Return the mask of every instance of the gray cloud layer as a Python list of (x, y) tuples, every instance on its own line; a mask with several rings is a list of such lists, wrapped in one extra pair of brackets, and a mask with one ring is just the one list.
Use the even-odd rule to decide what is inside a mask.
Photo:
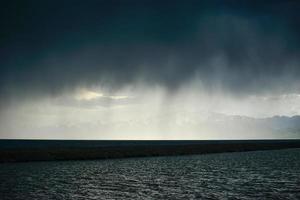
[(0, 89), (2, 100), (11, 95), (45, 95), (58, 93), (64, 89), (70, 89), (83, 85), (100, 84), (112, 89), (120, 88), (127, 84), (139, 82), (143, 84), (159, 84), (172, 91), (196, 76), (209, 91), (217, 87), (237, 95), (264, 92), (272, 92), (287, 93), (300, 91), (299, 81), (300, 69), (299, 63), (300, 36), (300, 1), (204, 1), (200, 3), (196, 1), (135, 1), (131, 0), (125, 1), (114, 0), (110, 1), (12, 1), (1, 7), (0, 66)]

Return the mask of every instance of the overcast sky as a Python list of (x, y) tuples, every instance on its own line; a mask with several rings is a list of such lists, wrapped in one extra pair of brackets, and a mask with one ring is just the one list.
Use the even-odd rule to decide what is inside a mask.
[(241, 116), (255, 118), (264, 118), (279, 115), (289, 116), (300, 115), (300, 2), (295, 0), (237, 1), (232, 0), (218, 1), (170, 1), (131, 0), (41, 1), (19, 1), (13, 0), (0, 5), (0, 138), (36, 138), (149, 139), (187, 139), (275, 137), (270, 133), (254, 129), (249, 132), (238, 127), (235, 131), (215, 128), (215, 124), (221, 116)]

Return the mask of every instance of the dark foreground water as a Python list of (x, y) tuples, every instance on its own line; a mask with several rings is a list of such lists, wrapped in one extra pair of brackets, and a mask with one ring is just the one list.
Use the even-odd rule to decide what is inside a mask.
[(85, 161), (36, 162), (0, 164), (0, 199), (300, 199), (300, 149), (228, 153), (186, 156), (137, 158)]

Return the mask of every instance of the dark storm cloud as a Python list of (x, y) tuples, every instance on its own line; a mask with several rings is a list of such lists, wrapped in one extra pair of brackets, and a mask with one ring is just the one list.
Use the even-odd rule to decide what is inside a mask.
[(298, 78), (300, 74), (299, 58), (300, 42), (300, 1), (169, 1), (153, 1), (113, 0), (111, 1), (10, 1), (1, 5), (0, 68), (0, 91), (2, 97), (11, 94), (50, 94), (59, 92), (64, 89), (84, 85), (101, 84), (110, 88), (118, 88), (142, 79), (145, 84), (160, 84), (172, 90), (189, 80), (197, 73), (207, 89), (213, 89), (218, 83), (224, 89), (237, 94), (242, 93), (253, 93), (269, 90), (278, 90), (288, 92), (294, 92), (299, 90)]

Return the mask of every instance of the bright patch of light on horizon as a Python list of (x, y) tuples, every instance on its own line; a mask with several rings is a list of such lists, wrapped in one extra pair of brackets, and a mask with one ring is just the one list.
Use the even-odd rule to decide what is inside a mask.
[(105, 96), (101, 93), (96, 92), (82, 89), (80, 90), (74, 95), (75, 99), (80, 100), (91, 100), (96, 99), (100, 97), (101, 97)]
[(81, 100), (88, 101), (93, 100), (101, 98), (107, 98), (115, 100), (118, 100), (130, 98), (130, 96), (124, 95), (105, 95), (104, 93), (100, 92), (98, 92), (86, 89), (81, 89), (75, 93), (74, 97), (76, 100), (83, 101)]

